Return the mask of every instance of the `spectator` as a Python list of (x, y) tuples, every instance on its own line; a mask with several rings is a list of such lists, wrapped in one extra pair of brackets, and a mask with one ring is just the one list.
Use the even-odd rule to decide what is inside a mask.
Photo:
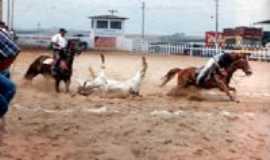
[(15, 94), (16, 90), (15, 84), (10, 79), (10, 74), (9, 70), (10, 66), (14, 61), (17, 56), (20, 52), (20, 50), (16, 44), (12, 41), (8, 35), (5, 31), (6, 30), (0, 28), (0, 120), (2, 121), (0, 129), (4, 129), (5, 125), (5, 119), (4, 117), (8, 111), (8, 109), (9, 105)]

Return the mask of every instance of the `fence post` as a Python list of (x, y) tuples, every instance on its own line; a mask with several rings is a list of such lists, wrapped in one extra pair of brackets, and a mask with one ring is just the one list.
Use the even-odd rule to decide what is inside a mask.
[(193, 46), (191, 46), (190, 49), (190, 56), (193, 56)]

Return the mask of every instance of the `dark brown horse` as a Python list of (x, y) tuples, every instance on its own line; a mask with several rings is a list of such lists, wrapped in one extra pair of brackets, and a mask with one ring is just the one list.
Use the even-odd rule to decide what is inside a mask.
[(232, 87), (229, 85), (234, 73), (238, 70), (242, 70), (247, 75), (251, 75), (252, 73), (251, 68), (248, 61), (248, 55), (250, 54), (233, 53), (232, 55), (234, 59), (234, 61), (231, 66), (225, 69), (225, 74), (215, 73), (213, 75), (210, 79), (205, 82), (202, 86), (198, 86), (196, 83), (196, 78), (198, 74), (198, 68), (194, 67), (190, 67), (185, 69), (176, 68), (172, 69), (165, 75), (163, 79), (163, 84), (162, 82), (161, 87), (165, 86), (175, 75), (178, 75), (178, 79), (177, 84), (178, 89), (190, 87), (188, 86), (196, 86), (197, 88), (210, 89), (217, 88), (226, 93), (232, 101), (237, 101), (236, 98), (231, 95), (230, 91), (232, 91), (236, 92), (236, 89)]
[(70, 83), (73, 70), (73, 63), (75, 55), (77, 55), (81, 53), (81, 51), (78, 46), (78, 43), (75, 41), (69, 40), (68, 43), (66, 52), (65, 56), (60, 57), (60, 65), (57, 69), (57, 73), (56, 74), (52, 74), (52, 69), (53, 61), (52, 57), (43, 55), (39, 57), (31, 64), (24, 77), (27, 81), (28, 80), (32, 81), (37, 75), (41, 74), (44, 76), (50, 76), (54, 78), (55, 80), (55, 88), (57, 92), (61, 92), (59, 86), (61, 81), (64, 81), (65, 83), (66, 88), (66, 92), (69, 92)]

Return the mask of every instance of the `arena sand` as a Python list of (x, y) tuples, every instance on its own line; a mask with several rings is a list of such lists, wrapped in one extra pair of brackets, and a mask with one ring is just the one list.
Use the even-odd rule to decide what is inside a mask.
[[(118, 98), (108, 98), (95, 95), (85, 97), (74, 94), (77, 86), (75, 79), (79, 78), (86, 79), (89, 75), (87, 69), (90, 64), (97, 70), (101, 62), (98, 53), (88, 52), (76, 58), (71, 94), (55, 93), (52, 81), (39, 76), (31, 85), (25, 85), (22, 77), (30, 63), (38, 56), (47, 52), (38, 50), (36, 51), (24, 51), (18, 59), (12, 69), (14, 79), (18, 85), (18, 92), (10, 107), (10, 111), (7, 116), (7, 133), (1, 135), (0, 160), (218, 160), (270, 160), (270, 76), (269, 72), (270, 64), (258, 62), (251, 62), (254, 73), (252, 77), (243, 77), (241, 72), (237, 73), (232, 83), (238, 90), (238, 94), (241, 104), (230, 102), (224, 94), (217, 91), (200, 91), (192, 90), (188, 92), (200, 95), (200, 99), (189, 98), (186, 96), (170, 97), (166, 95), (175, 84), (175, 80), (163, 89), (158, 87), (161, 78), (169, 69), (176, 67), (201, 66), (207, 59), (177, 56), (147, 56), (149, 67), (142, 88), (142, 97)], [(110, 77), (121, 80), (131, 77), (140, 65), (140, 55), (111, 52), (105, 52), (106, 57), (107, 73)]]

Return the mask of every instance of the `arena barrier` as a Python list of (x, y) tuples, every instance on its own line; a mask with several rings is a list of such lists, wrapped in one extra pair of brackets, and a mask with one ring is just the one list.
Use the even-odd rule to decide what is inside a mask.
[[(217, 54), (223, 52), (232, 52), (237, 50), (223, 49), (218, 49), (218, 52), (215, 48), (199, 47), (192, 47), (191, 45), (187, 44), (178, 44), (180, 45), (174, 44), (149, 44), (148, 53), (151, 55), (165, 55), (163, 56), (170, 55), (182, 55), (191, 56), (208, 57), (212, 57)], [(270, 49), (252, 49), (254, 50), (248, 49), (250, 50), (241, 50), (242, 52), (246, 52), (251, 53), (250, 59), (256, 61), (261, 61), (270, 62)]]

